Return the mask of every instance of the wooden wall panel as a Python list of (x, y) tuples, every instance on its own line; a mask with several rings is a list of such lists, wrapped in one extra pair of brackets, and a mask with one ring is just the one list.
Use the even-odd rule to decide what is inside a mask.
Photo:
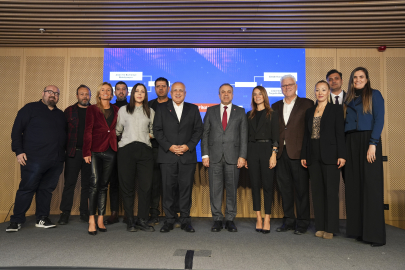
[(386, 187), (387, 198), (386, 203), (389, 203), (390, 209), (389, 214), (389, 224), (405, 228), (405, 181), (404, 158), (405, 148), (404, 141), (405, 121), (404, 123), (405, 115), (404, 105), (405, 103), (405, 92), (403, 91), (405, 68), (405, 49), (388, 49), (384, 54), (384, 87), (386, 90), (386, 116), (387, 142), (385, 153), (388, 157), (387, 167), (386, 165), (387, 176), (389, 183)]
[(18, 183), (16, 179), (19, 174), (19, 166), (16, 160), (15, 154), (11, 150), (11, 130), (18, 110), (20, 106), (20, 96), (22, 91), (23, 65), (23, 49), (10, 49), (7, 48), (0, 50), (0, 78), (2, 78), (2, 82), (0, 85), (0, 91), (2, 94), (1, 104), (2, 110), (0, 117), (1, 130), (0, 128), (0, 185), (0, 222), (3, 222), (8, 213), (12, 208), (14, 202), (16, 187), (18, 187)]

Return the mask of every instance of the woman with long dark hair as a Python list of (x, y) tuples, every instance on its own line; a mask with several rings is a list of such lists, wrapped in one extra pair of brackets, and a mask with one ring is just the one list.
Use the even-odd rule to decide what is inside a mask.
[[(266, 89), (261, 86), (256, 86), (252, 92), (252, 99), (251, 104), (252, 110), (247, 113), (248, 123), (248, 144), (247, 161), (245, 167), (248, 168), (252, 192), (253, 202), (253, 208), (257, 215), (256, 228), (256, 232), (261, 232), (265, 234), (270, 233), (270, 224), (271, 206), (273, 198), (273, 190), (274, 168), (277, 162), (276, 158), (279, 140), (279, 129), (278, 114), (271, 109)], [(265, 217), (263, 222), (261, 212), (261, 186), (263, 186)]]
[[(86, 117), (82, 151), (85, 162), (91, 164), (91, 171), (89, 199), (89, 226), (88, 233), (91, 235), (96, 235), (98, 230), (102, 232), (107, 231), (104, 224), (103, 217), (105, 213), (106, 202), (108, 186), (112, 172), (116, 163), (117, 142), (117, 138), (115, 134), (115, 129), (117, 118), (117, 113), (119, 108), (109, 102), (113, 97), (113, 90), (110, 83), (104, 82), (99, 87), (96, 96), (96, 104), (89, 106), (86, 113)], [(98, 217), (96, 225), (95, 219), (96, 209), (98, 208)]]
[(357, 241), (363, 241), (367, 243), (371, 243), (373, 247), (385, 245), (386, 241), (384, 213), (383, 188), (383, 170), (382, 155), (381, 134), (384, 124), (384, 100), (380, 92), (371, 88), (369, 74), (366, 68), (362, 67), (357, 67), (352, 72), (349, 80), (348, 91), (345, 100), (346, 119), (345, 124), (347, 157), (347, 161), (345, 169), (347, 228), (346, 235), (357, 237)]
[(346, 159), (345, 139), (344, 130), (344, 118), (342, 105), (329, 103), (330, 95), (330, 87), (328, 83), (322, 80), (315, 84), (316, 105), (306, 111), (305, 120), (305, 128), (301, 154), (301, 163), (303, 167), (308, 168), (311, 182), (312, 199), (315, 217), (315, 225), (316, 231), (315, 236), (327, 239), (332, 239), (334, 233), (339, 233), (339, 197), (340, 169), (345, 165)]
[[(153, 152), (150, 140), (153, 136), (153, 128), (154, 110), (148, 106), (148, 96), (146, 86), (138, 82), (132, 89), (129, 104), (120, 108), (116, 128), (116, 136), (123, 135), (118, 146), (118, 174), (125, 212), (127, 216), (127, 230), (131, 232), (137, 231), (137, 229), (150, 232), (154, 231), (153, 227), (148, 225), (147, 221), (149, 214), (150, 200), (152, 184), (154, 162), (153, 161)], [(135, 179), (138, 181), (138, 219), (134, 219)]]

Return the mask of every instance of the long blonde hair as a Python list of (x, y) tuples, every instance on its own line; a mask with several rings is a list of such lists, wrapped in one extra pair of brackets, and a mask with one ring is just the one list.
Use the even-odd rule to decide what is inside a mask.
[(107, 82), (103, 82), (103, 83), (99, 85), (97, 90), (96, 97), (96, 104), (97, 106), (103, 114), (105, 114), (105, 110), (102, 105), (100, 95), (101, 90), (102, 86), (107, 85), (110, 87), (111, 91), (111, 96), (110, 101), (112, 100), (113, 96), (113, 88), (111, 84)]

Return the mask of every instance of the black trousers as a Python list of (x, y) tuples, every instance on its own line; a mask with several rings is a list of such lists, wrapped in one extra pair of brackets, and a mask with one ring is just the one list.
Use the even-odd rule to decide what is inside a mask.
[(152, 189), (151, 193), (150, 208), (149, 212), (151, 217), (154, 218), (158, 217), (160, 214), (159, 205), (161, 197), (162, 191), (161, 184), (162, 180), (162, 176), (161, 172), (160, 165), (161, 164), (157, 163), (158, 153), (159, 148), (154, 147), (156, 148), (152, 148), (153, 154), (153, 159), (154, 163), (153, 168)]
[(340, 170), (336, 164), (324, 164), (321, 159), (320, 139), (312, 139), (311, 143), (312, 147), (311, 155), (312, 163), (308, 168), (311, 182), (312, 199), (315, 218), (315, 227), (317, 231), (325, 231), (329, 233), (339, 233), (339, 198)]
[(120, 193), (119, 180), (117, 168), (118, 166), (116, 165), (111, 175), (109, 188), (110, 202), (110, 208), (111, 212), (116, 211), (114, 212), (119, 212), (120, 198)]
[[(305, 230), (309, 227), (310, 215), (309, 192), (309, 181), (308, 170), (303, 167), (300, 160), (294, 160), (289, 158), (287, 153), (288, 149), (285, 145), (284, 149), (276, 167), (278, 185), (282, 198), (282, 202), (284, 214), (283, 223), (289, 226), (300, 228)], [(294, 208), (294, 196), (295, 198), (295, 202), (297, 217), (295, 217)], [(295, 190), (295, 196), (293, 195)]]
[(98, 207), (98, 215), (105, 215), (108, 184), (115, 165), (116, 167), (116, 152), (110, 148), (104, 152), (92, 152), (91, 161), (91, 173), (89, 195), (89, 215), (96, 215), (96, 210)]
[(132, 218), (134, 214), (135, 186), (135, 181), (138, 181), (138, 218), (147, 219), (149, 214), (150, 201), (153, 175), (153, 155), (152, 148), (141, 142), (133, 142), (118, 149), (118, 172), (121, 191), (125, 212), (128, 218)]
[(61, 212), (70, 212), (73, 204), (74, 192), (76, 185), (79, 173), (80, 171), (81, 177), (81, 184), (80, 207), (80, 214), (88, 214), (89, 185), (91, 174), (91, 165), (86, 163), (83, 158), (82, 151), (81, 149), (76, 149), (75, 157), (66, 156), (65, 162), (64, 181), (65, 179), (64, 186), (60, 208)]
[(253, 211), (261, 211), (261, 188), (263, 185), (264, 204), (265, 214), (271, 215), (271, 207), (273, 199), (273, 191), (274, 169), (269, 169), (269, 161), (272, 154), (272, 146), (271, 142), (249, 142), (248, 147), (248, 152), (247, 156), (249, 176), (251, 185), (253, 202)]
[(49, 216), (50, 212), (50, 206), (52, 197), (52, 193), (56, 187), (63, 169), (63, 162), (52, 160), (36, 160), (27, 155), (26, 166), (20, 166), (21, 170), (21, 181), (15, 197), (14, 213), (10, 218), (10, 222), (24, 223), (26, 219), (25, 214), (31, 205), (34, 194), (36, 195), (36, 218), (39, 219), (43, 216)]
[(176, 189), (178, 189), (180, 219), (180, 223), (184, 224), (191, 222), (190, 211), (192, 203), (191, 197), (194, 180), (194, 176), (196, 168), (196, 163), (187, 164), (183, 164), (179, 161), (176, 162), (169, 164), (161, 164), (162, 176), (163, 198), (163, 208), (166, 218), (166, 223), (174, 224), (176, 215), (175, 203), (176, 193)]
[(347, 161), (345, 166), (346, 196), (347, 227), (346, 234), (352, 236), (361, 236), (364, 241), (382, 244), (386, 244), (386, 237), (384, 213), (384, 201), (383, 194), (384, 190), (383, 183), (383, 171), (382, 150), (381, 139), (376, 146), (376, 161), (370, 164), (367, 160), (367, 152), (371, 135), (371, 131), (363, 131), (346, 134)]

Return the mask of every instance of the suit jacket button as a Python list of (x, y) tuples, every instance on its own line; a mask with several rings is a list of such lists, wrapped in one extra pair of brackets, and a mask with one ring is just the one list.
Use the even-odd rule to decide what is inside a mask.
[(285, 131), (287, 128), (288, 127), (285, 127)]
[(110, 130), (107, 131), (110, 132)]

